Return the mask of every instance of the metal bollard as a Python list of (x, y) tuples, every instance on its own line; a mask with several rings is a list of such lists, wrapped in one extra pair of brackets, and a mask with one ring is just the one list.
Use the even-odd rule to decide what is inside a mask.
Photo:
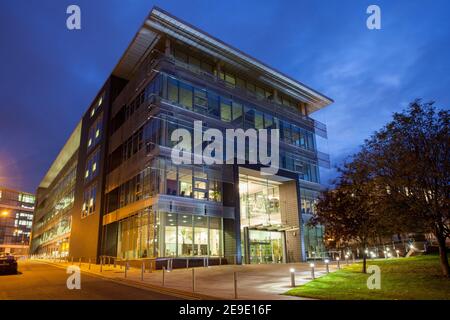
[(91, 258), (89, 258), (88, 261), (88, 268), (90, 271), (91, 267)]
[(337, 265), (337, 269), (340, 269), (340, 258), (338, 257), (336, 257)]
[(113, 266), (115, 270), (116, 267), (116, 259), (114, 256), (113, 261)]
[(166, 285), (165, 284), (165, 266), (163, 266), (162, 269), (162, 286)]
[(192, 268), (192, 292), (195, 292), (195, 268)]
[(145, 266), (145, 262), (143, 260), (141, 268), (141, 281), (145, 280), (144, 279)]
[(315, 264), (313, 263), (310, 264), (311, 270), (311, 275), (312, 279), (315, 279)]
[(291, 281), (291, 287), (295, 287), (295, 269), (293, 268), (290, 269)]
[(329, 261), (330, 260), (326, 259), (324, 261), (326, 265), (326, 273), (329, 273)]
[(189, 266), (189, 259), (186, 259), (186, 267), (188, 270)]
[(82, 258), (80, 256), (79, 261), (79, 266), (81, 269), (81, 264)]
[(100, 272), (104, 271), (102, 270), (103, 268), (103, 257), (100, 257)]
[(237, 299), (238, 298), (237, 287), (237, 272), (235, 272), (233, 273), (234, 287), (234, 299)]
[(153, 266), (153, 262), (151, 261), (148, 263), (150, 264), (149, 267), (149, 272), (152, 273)]
[(223, 258), (219, 257), (219, 265), (222, 265), (222, 259)]

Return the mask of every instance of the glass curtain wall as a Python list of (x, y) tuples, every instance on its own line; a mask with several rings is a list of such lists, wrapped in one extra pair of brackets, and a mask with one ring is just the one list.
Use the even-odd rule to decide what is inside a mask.
[(120, 221), (119, 223), (118, 246), (118, 257), (126, 259), (133, 259), (150, 257), (154, 257), (155, 228), (154, 219), (154, 213), (148, 208), (139, 212), (133, 216)]
[(216, 217), (200, 216), (185, 214), (180, 214), (161, 212), (158, 215), (158, 238), (160, 257), (167, 257), (207, 256), (222, 256), (223, 241), (222, 218)]
[(260, 225), (277, 225), (281, 224), (280, 198), (279, 195), (279, 183), (277, 182), (240, 174), (239, 179), (240, 209), (241, 213), (241, 227), (255, 226)]

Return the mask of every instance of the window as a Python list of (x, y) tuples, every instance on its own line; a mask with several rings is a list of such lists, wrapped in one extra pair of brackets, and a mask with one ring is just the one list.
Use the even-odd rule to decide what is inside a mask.
[(226, 122), (230, 122), (232, 117), (231, 116), (231, 102), (229, 99), (223, 98), (221, 96), (220, 102), (221, 100), (221, 120)]
[(104, 97), (104, 91), (100, 96), (96, 102), (92, 107), (90, 113), (90, 117), (93, 117), (100, 106), (102, 105)]
[(180, 98), (180, 104), (189, 109), (190, 110), (192, 110), (193, 104), (193, 88), (190, 86), (186, 84), (182, 83), (180, 83), (180, 92), (179, 90)]
[(89, 130), (88, 137), (88, 150), (92, 148), (97, 145), (101, 138), (102, 129), (103, 125), (103, 120), (102, 116), (99, 116), (96, 120), (91, 126)]
[(82, 210), (82, 218), (94, 213), (95, 211), (96, 195), (97, 191), (97, 187), (94, 183), (94, 185), (88, 187), (84, 192), (84, 196)]
[(207, 110), (207, 104), (206, 91), (198, 88), (194, 88), (194, 109), (195, 111), (200, 113), (205, 114)]
[(172, 101), (173, 102), (178, 103), (178, 81), (170, 77), (168, 79), (168, 100)]
[(98, 148), (88, 159), (86, 163), (85, 174), (85, 180), (86, 182), (91, 180), (97, 175), (98, 171), (98, 166), (100, 155), (100, 151)]
[(263, 113), (259, 112), (260, 111), (255, 111), (255, 128), (258, 129), (263, 129), (264, 127), (263, 117)]
[(122, 162), (127, 160), (142, 149), (143, 145), (143, 127), (142, 127), (123, 143), (122, 152)]

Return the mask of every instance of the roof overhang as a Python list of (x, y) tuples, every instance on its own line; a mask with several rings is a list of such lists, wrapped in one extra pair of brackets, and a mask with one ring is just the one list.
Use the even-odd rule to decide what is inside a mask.
[(301, 100), (309, 103), (313, 111), (320, 109), (332, 103), (333, 100), (284, 74), (272, 68), (252, 57), (212, 36), (156, 7), (154, 7), (112, 73), (115, 75), (129, 80), (140, 64), (155, 45), (159, 38), (164, 35), (180, 41), (209, 55), (216, 57), (219, 61), (223, 61), (247, 72), (252, 71), (259, 75), (260, 80), (265, 82), (282, 91)]

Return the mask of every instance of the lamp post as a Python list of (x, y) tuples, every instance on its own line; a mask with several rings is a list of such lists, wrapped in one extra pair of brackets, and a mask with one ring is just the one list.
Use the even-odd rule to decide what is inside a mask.
[(397, 258), (399, 258), (399, 250), (398, 249), (394, 251), (396, 251)]
[(340, 258), (338, 257), (336, 257), (337, 264), (337, 268), (340, 269)]
[(324, 260), (326, 267), (326, 272), (329, 273), (329, 260), (327, 259)]

